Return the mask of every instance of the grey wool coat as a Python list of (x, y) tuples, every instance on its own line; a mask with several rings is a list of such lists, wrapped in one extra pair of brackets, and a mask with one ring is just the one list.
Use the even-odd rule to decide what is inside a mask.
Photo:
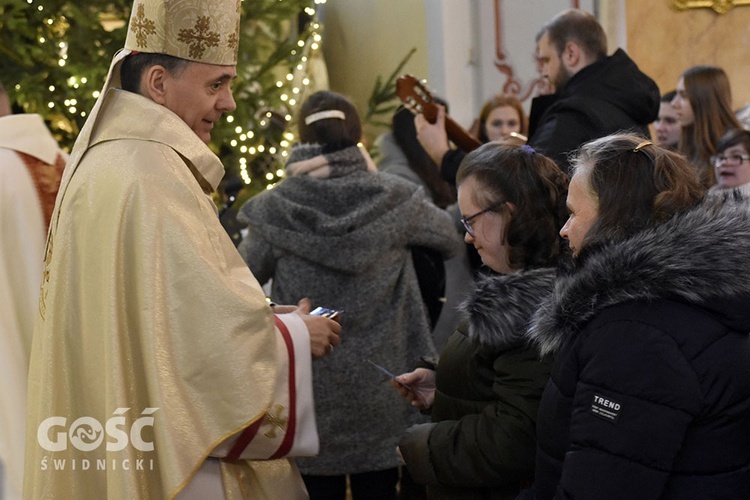
[[(423, 304), (411, 257), (411, 246), (419, 245), (436, 249), (448, 258), (460, 251), (462, 243), (448, 214), (431, 203), (416, 185), (391, 175), (368, 171), (366, 162), (358, 148), (352, 147), (324, 156), (331, 172), (325, 179), (303, 174), (290, 176), (273, 189), (251, 198), (240, 210), (239, 219), (248, 224), (249, 233), (238, 249), (261, 284), (272, 278), (271, 298), (277, 303), (292, 304), (308, 296), (314, 305), (341, 310), (342, 342), (331, 355), (313, 363), (315, 405), (321, 448), (318, 457), (296, 459), (302, 474), (331, 475), (381, 470), (399, 465), (395, 450), (401, 432), (420, 415), (388, 384), (388, 379), (369, 363), (368, 359), (398, 374), (409, 370), (423, 356), (435, 356), (427, 314)], [(321, 148), (312, 144), (294, 147), (288, 165), (320, 157)]]

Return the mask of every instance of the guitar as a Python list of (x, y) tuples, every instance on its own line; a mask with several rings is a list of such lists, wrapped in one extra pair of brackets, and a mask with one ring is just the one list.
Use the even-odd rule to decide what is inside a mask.
[[(412, 75), (404, 74), (399, 77), (396, 81), (396, 93), (406, 107), (415, 114), (420, 113), (431, 123), (436, 123), (438, 109), (434, 99), (424, 83)], [(446, 115), (445, 120), (445, 127), (448, 138), (461, 149), (468, 153), (479, 147), (482, 144), (457, 123)]]

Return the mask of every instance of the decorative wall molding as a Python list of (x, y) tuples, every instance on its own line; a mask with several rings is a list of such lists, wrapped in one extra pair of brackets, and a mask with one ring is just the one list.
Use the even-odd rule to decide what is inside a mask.
[[(512, 94), (519, 98), (522, 102), (539, 95), (550, 93), (552, 89), (548, 81), (540, 76), (525, 84), (516, 77), (514, 69), (507, 59), (505, 52), (503, 38), (503, 25), (502, 21), (503, 17), (502, 0), (494, 0), (495, 22), (495, 57), (494, 64), (498, 71), (505, 76), (505, 80), (502, 86), (502, 92)], [(579, 0), (571, 0), (571, 8), (580, 8)]]
[(684, 10), (702, 8), (710, 8), (719, 14), (725, 14), (734, 7), (750, 5), (750, 0), (671, 0), (671, 7), (676, 10)]

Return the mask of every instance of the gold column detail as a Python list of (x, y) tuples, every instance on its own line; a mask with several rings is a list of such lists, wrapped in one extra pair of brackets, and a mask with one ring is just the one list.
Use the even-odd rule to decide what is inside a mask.
[(741, 6), (746, 6), (750, 5), (750, 0), (670, 0), (671, 7), (676, 10), (682, 10), (702, 8), (710, 8), (719, 14), (724, 14), (734, 7)]

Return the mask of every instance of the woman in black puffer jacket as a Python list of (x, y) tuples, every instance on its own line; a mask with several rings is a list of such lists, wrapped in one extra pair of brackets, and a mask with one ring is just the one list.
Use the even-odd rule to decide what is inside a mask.
[(561, 231), (573, 250), (574, 264), (568, 275), (558, 278), (553, 295), (539, 312), (531, 331), (545, 353), (556, 353), (551, 378), (540, 405), (535, 493), (536, 499), (747, 499), (750, 495), (750, 259), (750, 208), (744, 200), (709, 198), (702, 202), (703, 190), (697, 175), (684, 158), (633, 136), (609, 136), (584, 145), (576, 159), (567, 202), (572, 215)]
[[(430, 499), (493, 498), (513, 498), (532, 480), (536, 442), (535, 426), (538, 404), (549, 374), (550, 359), (540, 360), (539, 351), (527, 345), (524, 334), (532, 316), (542, 301), (552, 290), (560, 240), (557, 232), (564, 217), (566, 178), (553, 161), (529, 149), (489, 142), (467, 156), (458, 172), (458, 198), (466, 231), (466, 241), (476, 246), (483, 263), (497, 273), (478, 281), (472, 295), (462, 306), (464, 320), (450, 338), (440, 357), (436, 370), (421, 368), (398, 377), (393, 385), (419, 409), (431, 408), (432, 423), (411, 427), (399, 442), (399, 448), (413, 480), (427, 485)], [(409, 391), (398, 383), (409, 385)]]

